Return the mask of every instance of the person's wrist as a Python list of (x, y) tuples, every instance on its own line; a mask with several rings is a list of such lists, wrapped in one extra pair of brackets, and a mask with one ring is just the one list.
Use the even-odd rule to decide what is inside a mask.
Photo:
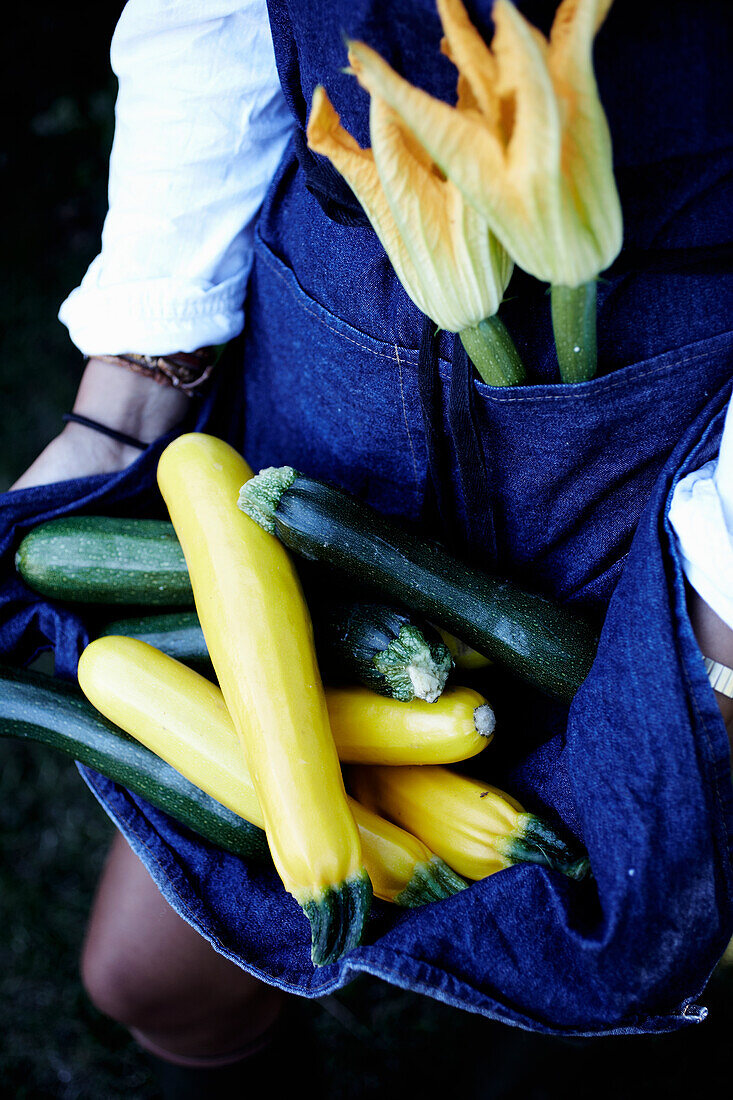
[(169, 431), (181, 421), (190, 407), (190, 398), (173, 387), (162, 385), (145, 375), (126, 370), (122, 367), (90, 357), (86, 365), (73, 408), (73, 412), (97, 421), (142, 441), (149, 443)]

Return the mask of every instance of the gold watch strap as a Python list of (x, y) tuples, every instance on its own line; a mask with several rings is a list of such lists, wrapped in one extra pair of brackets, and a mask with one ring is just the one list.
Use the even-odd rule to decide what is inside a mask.
[(704, 664), (711, 685), (713, 689), (729, 698), (733, 699), (733, 669), (726, 666), (710, 658), (704, 657)]

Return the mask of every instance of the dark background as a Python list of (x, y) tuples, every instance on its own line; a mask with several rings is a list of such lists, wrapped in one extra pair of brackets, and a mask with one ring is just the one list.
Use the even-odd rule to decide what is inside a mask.
[[(5, 28), (2, 82), (0, 325), (0, 490), (5, 490), (60, 428), (60, 415), (70, 407), (83, 363), (56, 316), (61, 301), (79, 281), (97, 250), (106, 204), (106, 162), (112, 137), (115, 83), (109, 67), (108, 44), (121, 5), (84, 2), (64, 7), (44, 0)], [(78, 981), (77, 959), (87, 911), (113, 829), (71, 766), (46, 749), (0, 741), (0, 1097), (104, 1100), (157, 1097), (159, 1093), (147, 1061), (123, 1029), (101, 1017), (87, 1001)], [(470, 1098), (643, 1097), (655, 1094), (674, 1099), (730, 1089), (729, 1047), (733, 1020), (733, 969), (718, 969), (704, 998), (710, 1019), (684, 1032), (655, 1038), (561, 1041), (522, 1033), (366, 979), (310, 1007), (311, 1055), (324, 1064), (323, 1095), (335, 1098), (442, 1096), (451, 1090)], [(312, 1071), (309, 1062), (303, 1064), (303, 1087), (307, 1087)]]

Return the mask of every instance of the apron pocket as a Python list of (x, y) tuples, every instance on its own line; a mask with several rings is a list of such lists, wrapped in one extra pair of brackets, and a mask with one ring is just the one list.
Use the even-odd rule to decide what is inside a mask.
[[(289, 464), (306, 474), (339, 484), (385, 513), (417, 519), (422, 505), (425, 483), (425, 447), (416, 380), (417, 351), (377, 341), (326, 311), (302, 289), (291, 269), (258, 236), (248, 298), (245, 340), (245, 386), (246, 408), (245, 455), (253, 468)], [(274, 302), (282, 323), (273, 314)]]
[[(498, 556), (497, 569), (557, 597), (601, 613), (608, 602), (640, 516), (664, 464), (688, 426), (730, 377), (733, 348), (733, 332), (663, 353), (581, 384), (546, 384), (497, 389), (475, 381), (475, 400), (494, 506)], [(450, 384), (447, 370), (443, 371), (444, 387)]]

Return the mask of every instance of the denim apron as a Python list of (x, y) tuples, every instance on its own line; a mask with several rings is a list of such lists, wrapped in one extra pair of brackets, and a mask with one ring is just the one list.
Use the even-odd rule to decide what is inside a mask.
[[(601, 643), (592, 671), (570, 707), (546, 699), (494, 669), (485, 688), (497, 712), (497, 738), (485, 753), (465, 766), (566, 827), (589, 851), (595, 879), (580, 884), (535, 865), (515, 866), (423, 910), (402, 910), (375, 900), (363, 944), (338, 963), (315, 971), (310, 962), (308, 924), (273, 872), (221, 851), (89, 768), (81, 772), (174, 908), (221, 953), (264, 981), (310, 998), (333, 992), (361, 971), (508, 1024), (559, 1035), (637, 1034), (673, 1030), (705, 1018), (699, 995), (733, 931), (730, 849), (733, 809), (727, 737), (685, 609), (684, 581), (666, 514), (675, 482), (716, 454), (733, 375), (733, 336), (729, 331), (730, 276), (726, 279), (725, 177), (732, 172), (721, 119), (713, 117), (710, 73), (727, 70), (717, 27), (724, 17), (722, 4), (677, 5), (617, 3), (598, 38), (595, 66), (612, 133), (625, 223), (625, 250), (599, 286), (599, 374), (578, 386), (557, 383), (545, 288), (516, 273), (504, 314), (531, 374), (527, 385), (497, 391), (459, 371), (454, 337), (443, 333), (432, 351), (432, 408), (426, 411), (424, 326), (349, 192), (323, 161), (304, 150), (303, 127), (313, 87), (324, 83), (345, 125), (363, 145), (368, 144), (367, 97), (343, 70), (342, 31), (369, 42), (411, 80), (451, 100), (456, 74), (438, 52), (440, 25), (429, 0), (270, 0), (270, 13), (279, 71), (297, 128), (260, 215), (240, 359), (232, 358), (195, 424), (240, 446), (253, 467), (285, 463), (343, 486), (382, 511), (425, 524), (432, 436), (442, 446), (441, 486), (457, 540), (473, 558), (603, 620)], [(153, 479), (162, 439), (125, 472), (10, 493), (0, 501), (0, 650), (6, 659), (27, 663), (40, 649), (54, 648), (58, 675), (70, 676), (95, 624), (82, 614), (34, 595), (13, 575), (12, 558), (21, 536), (38, 522), (68, 513), (164, 515)], [(491, 539), (476, 538), (466, 482), (458, 387), (467, 387), (470, 428), (483, 453)], [(555, 4), (519, 4), (546, 31)], [(490, 36), (490, 2), (468, 6), (485, 35)]]

